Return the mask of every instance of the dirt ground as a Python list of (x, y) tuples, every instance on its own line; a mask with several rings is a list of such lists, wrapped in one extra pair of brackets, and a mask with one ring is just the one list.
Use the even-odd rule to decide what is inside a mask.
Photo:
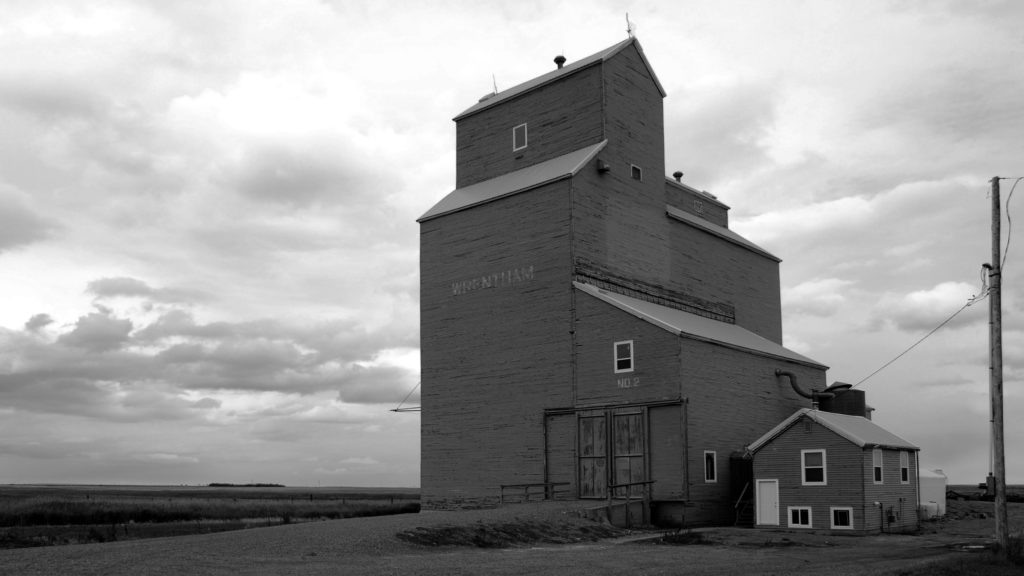
[[(992, 503), (949, 501), (947, 518), (925, 523), (919, 535), (837, 536), (788, 531), (770, 532), (739, 528), (717, 528), (697, 531), (699, 544), (673, 545), (655, 544), (664, 531), (619, 531), (586, 518), (570, 504), (553, 503), (509, 506), (497, 510), (438, 512), (320, 522), (197, 536), (4, 551), (0, 553), (0, 574), (103, 574), (107, 575), (150, 574), (351, 574), (355, 575), (420, 574), (553, 574), (569, 576), (616, 573), (645, 574), (705, 574), (709, 575), (828, 574), (832, 576), (894, 574), (952, 556), (968, 556), (992, 541)], [(1010, 504), (1012, 532), (1024, 530), (1024, 504)], [(459, 538), (460, 545), (443, 545), (445, 534)]]

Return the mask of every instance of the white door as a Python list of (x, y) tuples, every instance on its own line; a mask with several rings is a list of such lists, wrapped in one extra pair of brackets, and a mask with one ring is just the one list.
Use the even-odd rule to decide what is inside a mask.
[(759, 525), (779, 525), (779, 516), (778, 507), (779, 503), (778, 490), (778, 480), (756, 480), (756, 523)]

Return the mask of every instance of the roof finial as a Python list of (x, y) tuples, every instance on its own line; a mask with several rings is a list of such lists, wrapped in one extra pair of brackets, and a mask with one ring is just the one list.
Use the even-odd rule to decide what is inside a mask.
[(627, 27), (627, 33), (630, 39), (635, 37), (636, 26), (630, 21), (629, 16), (627, 11), (626, 15)]

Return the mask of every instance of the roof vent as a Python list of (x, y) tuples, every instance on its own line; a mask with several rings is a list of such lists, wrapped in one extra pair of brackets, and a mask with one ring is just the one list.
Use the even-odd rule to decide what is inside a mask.
[(566, 61), (566, 59), (563, 55), (559, 55), (554, 58), (554, 62), (556, 63), (558, 69), (561, 69)]
[(683, 177), (684, 173), (681, 171), (677, 171), (673, 173), (673, 176), (676, 181), (681, 183), (681, 178)]

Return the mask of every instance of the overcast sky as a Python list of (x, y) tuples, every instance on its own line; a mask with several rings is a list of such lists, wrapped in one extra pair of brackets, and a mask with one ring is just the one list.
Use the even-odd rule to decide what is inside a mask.
[[(0, 483), (140, 483), (277, 482), (293, 485), (419, 485), (419, 416), (390, 412), (418, 382), (418, 217), (453, 188), (455, 162), (454, 117), (494, 87), (504, 89), (549, 71), (560, 52), (572, 62), (625, 39), (626, 11), (665, 90), (667, 170), (731, 205), (732, 228), (781, 257), (785, 345), (830, 366), (828, 381), (857, 382), (915, 342), (981, 291), (980, 265), (990, 260), (990, 177), (1024, 177), (1024, 2), (753, 1), (575, 2), (361, 2), (335, 1), (107, 2), (0, 0), (0, 471)], [(895, 364), (862, 384), (877, 422), (921, 447), (924, 466), (944, 469), (953, 482), (979, 482), (988, 472), (987, 300), (971, 307)], [(1024, 228), (1009, 238), (1004, 290), (1007, 466), (1010, 482), (1024, 483)], [(1008, 208), (1024, 224), (1024, 195)]]

